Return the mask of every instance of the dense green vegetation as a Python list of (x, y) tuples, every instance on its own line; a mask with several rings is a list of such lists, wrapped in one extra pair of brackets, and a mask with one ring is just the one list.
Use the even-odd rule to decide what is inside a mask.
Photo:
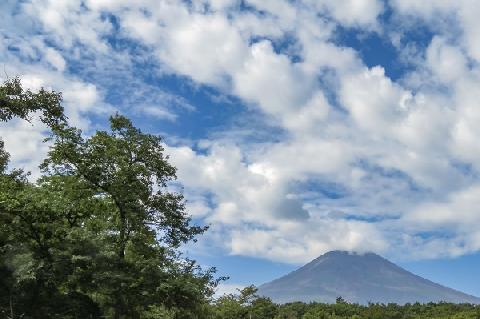
[(340, 297), (335, 304), (306, 303), (274, 304), (270, 299), (257, 296), (255, 287), (251, 286), (233, 294), (214, 299), (212, 295), (219, 280), (214, 278), (214, 269), (202, 270), (194, 261), (184, 258), (179, 252), (179, 247), (204, 232), (206, 228), (193, 225), (186, 212), (182, 195), (169, 190), (168, 183), (175, 179), (175, 170), (163, 153), (162, 141), (159, 137), (141, 132), (125, 117), (118, 115), (110, 117), (110, 130), (96, 132), (88, 137), (68, 123), (61, 105), (61, 94), (44, 90), (35, 93), (23, 89), (18, 79), (12, 79), (0, 85), (0, 123), (15, 119), (29, 121), (35, 112), (50, 129), (50, 151), (41, 166), (42, 176), (36, 181), (28, 180), (28, 172), (9, 167), (9, 155), (0, 139), (0, 318), (73, 318), (172, 318), (252, 319), (375, 318), (480, 318), (480, 308), (471, 305), (437, 304), (387, 305), (373, 304), (366, 306), (345, 303)]
[(177, 252), (180, 245), (193, 239), (207, 229), (192, 224), (184, 209), (184, 200), (181, 194), (169, 191), (167, 184), (175, 178), (175, 168), (168, 163), (159, 137), (142, 133), (125, 117), (118, 115), (110, 117), (110, 130), (97, 132), (86, 139), (77, 128), (69, 126), (63, 112), (60, 93), (43, 90), (35, 93), (23, 89), (19, 79), (6, 81), (0, 88), (0, 121), (8, 121), (17, 118), (28, 121), (35, 111), (51, 130), (49, 155), (41, 165), (42, 175), (36, 182), (29, 181), (27, 172), (8, 168), (9, 155), (1, 142), (0, 150), (0, 318), (162, 318), (168, 314), (178, 318), (202, 318), (217, 281), (213, 277), (213, 269), (203, 270), (193, 261), (184, 258)]
[(236, 318), (253, 319), (354, 319), (461, 319), (469, 319), (480, 318), (480, 307), (469, 304), (436, 303), (422, 304), (407, 304), (402, 306), (395, 304), (373, 304), (365, 305), (352, 304), (345, 302), (342, 298), (338, 298), (336, 304), (310, 303), (308, 304), (299, 302), (280, 305), (274, 304), (267, 298), (256, 296), (256, 289), (252, 286), (242, 290), (237, 294), (226, 295), (216, 300), (211, 307), (211, 318), (220, 319), (232, 319)]

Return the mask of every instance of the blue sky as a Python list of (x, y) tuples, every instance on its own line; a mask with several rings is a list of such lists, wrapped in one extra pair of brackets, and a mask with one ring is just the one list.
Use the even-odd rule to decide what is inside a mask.
[[(178, 169), (178, 183), (188, 200), (188, 209), (196, 222), (212, 226), (197, 244), (183, 248), (189, 255), (231, 277), (223, 289), (271, 280), (330, 250), (374, 251), (425, 277), (480, 296), (478, 273), (480, 244), (480, 162), (479, 129), (480, 71), (479, 7), (472, 1), (354, 0), (335, 1), (239, 0), (156, 1), (96, 0), (7, 0), (0, 3), (0, 59), (6, 76), (20, 76), (26, 87), (36, 90), (42, 86), (61, 91), (70, 121), (88, 135), (105, 126), (108, 115), (118, 112), (129, 116), (143, 131), (163, 135), (171, 161)], [(41, 142), (47, 132), (43, 125), (14, 121), (0, 127), (0, 132), (15, 164), (38, 174), (37, 166), (49, 147)]]

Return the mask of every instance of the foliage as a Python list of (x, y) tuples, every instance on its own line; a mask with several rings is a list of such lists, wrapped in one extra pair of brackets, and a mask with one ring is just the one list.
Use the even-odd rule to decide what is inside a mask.
[(167, 184), (175, 178), (175, 168), (168, 163), (159, 137), (141, 132), (127, 118), (117, 115), (110, 118), (110, 131), (100, 131), (85, 139), (79, 130), (68, 125), (61, 106), (61, 94), (42, 90), (37, 93), (22, 89), (19, 79), (15, 79), (0, 86), (0, 120), (6, 121), (16, 117), (29, 121), (33, 113), (40, 112), (42, 121), (52, 129), (50, 153), (42, 165), (43, 176), (35, 182), (29, 181), (26, 174), (17, 170), (8, 171), (8, 154), (0, 143), (0, 316), (1, 318), (206, 318), (209, 299), (217, 282), (213, 276), (214, 269), (202, 270), (194, 261), (183, 258), (178, 251), (180, 245), (193, 239), (207, 229), (193, 225), (185, 211), (183, 195), (169, 191)]
[(0, 87), (0, 121), (9, 121), (15, 117), (30, 121), (30, 115), (37, 111), (41, 112), (41, 120), (50, 126), (52, 126), (59, 122), (65, 122), (64, 108), (61, 105), (62, 97), (60, 93), (52, 91), (48, 91), (42, 88), (38, 92), (34, 92), (24, 89), (19, 78), (13, 78), (15, 79), (6, 80)]
[[(247, 291), (243, 290), (236, 295), (225, 295), (219, 298), (211, 305), (212, 309), (212, 314), (211, 318), (220, 319), (240, 318), (255, 319), (375, 319), (436, 319), (459, 318), (480, 318), (480, 306), (469, 304), (435, 303), (422, 304), (418, 303), (414, 304), (399, 305), (395, 304), (371, 304), (367, 305), (351, 304), (339, 299), (335, 304), (294, 302), (280, 305), (273, 303), (270, 299), (256, 296), (247, 303), (242, 302), (242, 296)], [(253, 291), (254, 286), (247, 287), (248, 291)]]
[(218, 298), (212, 306), (212, 312), (211, 317), (216, 319), (253, 318), (273, 318), (276, 314), (276, 305), (273, 304), (269, 298), (259, 297), (257, 294), (257, 288), (253, 286), (249, 286), (241, 290), (238, 290), (239, 294), (229, 294)]

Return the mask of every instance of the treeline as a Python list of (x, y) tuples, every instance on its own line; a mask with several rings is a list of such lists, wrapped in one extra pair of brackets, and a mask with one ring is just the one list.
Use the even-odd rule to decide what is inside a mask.
[(419, 303), (402, 305), (392, 304), (375, 304), (363, 305), (347, 303), (341, 298), (337, 298), (337, 302), (333, 304), (317, 303), (306, 303), (298, 302), (279, 305), (274, 303), (270, 299), (257, 296), (255, 287), (251, 286), (244, 289), (235, 294), (224, 295), (210, 305), (210, 318), (215, 319), (334, 319), (476, 319), (480, 318), (480, 307), (470, 304), (434, 303), (421, 304)]
[(51, 130), (48, 155), (41, 165), (41, 177), (34, 181), (22, 170), (10, 167), (8, 151), (0, 139), (0, 318), (18, 319), (86, 318), (205, 318), (211, 296), (217, 282), (213, 276), (213, 269), (202, 270), (194, 261), (183, 258), (177, 251), (180, 245), (192, 240), (207, 229), (193, 224), (186, 213), (182, 195), (169, 190), (168, 183), (175, 179), (175, 170), (163, 153), (162, 141), (159, 137), (141, 132), (125, 117), (118, 115), (110, 117), (110, 129), (98, 131), (86, 137), (81, 131), (69, 125), (61, 104), (62, 98), (60, 93), (44, 90), (32, 92), (23, 88), (19, 79), (11, 79), (0, 85), (0, 122), (16, 121), (31, 121), (35, 115)]

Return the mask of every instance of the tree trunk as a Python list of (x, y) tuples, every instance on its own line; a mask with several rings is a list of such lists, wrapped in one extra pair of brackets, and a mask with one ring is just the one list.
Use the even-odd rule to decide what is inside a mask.
[(10, 318), (13, 319), (14, 319), (14, 315), (13, 304), (11, 292), (10, 293), (9, 303), (10, 309)]
[(119, 246), (119, 250), (118, 254), (121, 261), (123, 261), (125, 257), (126, 237), (126, 215), (124, 211), (120, 209), (120, 233)]

